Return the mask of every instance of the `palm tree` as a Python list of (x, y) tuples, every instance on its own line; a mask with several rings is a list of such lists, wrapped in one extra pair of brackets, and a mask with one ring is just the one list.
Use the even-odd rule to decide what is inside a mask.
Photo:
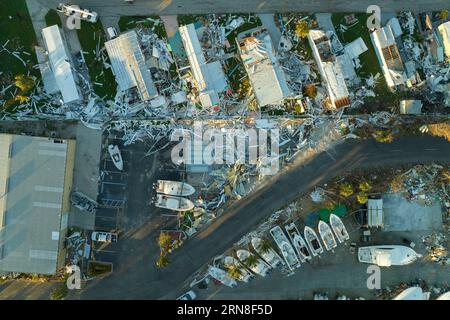
[(255, 256), (256, 255), (250, 254), (243, 262), (246, 266), (250, 268), (255, 267), (258, 263), (259, 259)]
[(236, 265), (232, 265), (228, 267), (228, 273), (231, 278), (235, 280), (239, 280), (242, 277), (243, 273), (241, 269), (237, 266)]
[(265, 253), (269, 252), (272, 248), (272, 247), (271, 243), (267, 240), (266, 239), (262, 239), (260, 246), (260, 248), (259, 248), (261, 252), (261, 253)]

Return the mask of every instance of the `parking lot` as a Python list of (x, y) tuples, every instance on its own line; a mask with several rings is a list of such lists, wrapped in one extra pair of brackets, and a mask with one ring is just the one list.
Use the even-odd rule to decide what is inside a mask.
[[(151, 141), (138, 142), (129, 146), (124, 146), (119, 133), (112, 133), (103, 137), (102, 152), (100, 163), (100, 173), (99, 194), (97, 200), (99, 206), (96, 211), (95, 224), (95, 231), (113, 232), (118, 233), (118, 243), (105, 243), (92, 241), (91, 260), (113, 263), (115, 270), (126, 261), (128, 254), (138, 248), (142, 249), (143, 244), (135, 238), (142, 240), (140, 234), (144, 228), (150, 227), (151, 231), (157, 235), (161, 229), (173, 228), (177, 225), (177, 220), (171, 211), (157, 208), (150, 202), (154, 194), (153, 185), (159, 179), (168, 179), (179, 180), (181, 174), (167, 158), (170, 154), (170, 150), (147, 157), (146, 152)], [(123, 161), (123, 170), (121, 171), (116, 168), (108, 152), (109, 144), (118, 145)], [(146, 242), (145, 247), (151, 248), (152, 253), (159, 250), (155, 242)]]

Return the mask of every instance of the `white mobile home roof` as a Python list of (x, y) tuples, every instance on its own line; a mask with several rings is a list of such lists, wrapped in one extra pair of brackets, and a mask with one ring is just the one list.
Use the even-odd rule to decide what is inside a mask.
[(191, 24), (179, 27), (179, 30), (188, 60), (195, 80), (196, 80), (199, 91), (207, 90), (205, 91), (213, 90), (219, 92), (224, 91), (227, 87), (227, 83), (220, 62), (216, 61), (211, 63), (206, 63), (205, 57), (204, 57), (194, 24)]
[(71, 64), (71, 59), (64, 42), (59, 27), (54, 25), (49, 27), (42, 29), (42, 34), (48, 54), (49, 63), (52, 70), (58, 87), (61, 92), (64, 102), (68, 103), (79, 100), (80, 97)]
[(56, 273), (62, 216), (62, 206), (66, 167), (67, 149), (67, 141), (55, 142), (53, 139), (5, 134), (0, 134), (0, 222), (0, 271), (46, 274), (52, 274)]
[(384, 225), (384, 219), (383, 200), (381, 199), (369, 199), (367, 205), (368, 210), (367, 214), (368, 222), (368, 226), (373, 227), (383, 227)]
[(450, 21), (448, 21), (438, 26), (438, 28), (440, 39), (444, 48), (445, 55), (450, 58)]
[(251, 83), (257, 102), (261, 106), (280, 104), (286, 98), (291, 94), (287, 84), (285, 75), (279, 64), (275, 55), (270, 36), (268, 32), (264, 31), (255, 36), (246, 38), (240, 40), (240, 54)]
[(134, 30), (122, 34), (118, 37), (104, 43), (111, 62), (112, 69), (121, 91), (125, 91), (132, 88), (137, 87), (141, 98), (143, 101), (147, 101), (159, 95), (154, 84), (149, 70), (145, 62), (144, 56), (141, 50), (137, 34)]

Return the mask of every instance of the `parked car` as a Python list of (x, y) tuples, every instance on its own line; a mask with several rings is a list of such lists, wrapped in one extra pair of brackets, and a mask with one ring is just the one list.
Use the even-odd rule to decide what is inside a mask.
[(95, 231), (91, 233), (91, 238), (93, 241), (102, 242), (117, 242), (117, 234), (113, 233), (105, 232), (101, 232)]
[(118, 34), (115, 28), (113, 27), (108, 27), (107, 30), (107, 32), (109, 39), (113, 39), (117, 37), (118, 35)]
[(187, 292), (176, 299), (177, 300), (195, 300), (197, 296), (196, 295), (194, 291), (191, 290)]

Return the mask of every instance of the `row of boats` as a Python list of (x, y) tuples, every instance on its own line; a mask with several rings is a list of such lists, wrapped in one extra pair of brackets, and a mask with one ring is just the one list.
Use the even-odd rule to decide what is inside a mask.
[(186, 211), (192, 210), (194, 207), (194, 203), (190, 200), (186, 198), (191, 195), (195, 192), (195, 188), (189, 184), (184, 182), (173, 181), (165, 180), (159, 180), (153, 186), (157, 194), (155, 200), (154, 198), (154, 203), (156, 207), (172, 210), (181, 212)]
[[(271, 228), (270, 233), (281, 252), (281, 256), (275, 251), (267, 241), (257, 237), (252, 237), (251, 244), (258, 256), (247, 250), (241, 249), (236, 251), (236, 258), (229, 256), (224, 257), (223, 263), (228, 272), (213, 266), (209, 266), (208, 272), (210, 276), (227, 286), (232, 287), (236, 285), (236, 279), (239, 281), (248, 282), (255, 275), (265, 277), (271, 270), (281, 266), (287, 267), (291, 272), (314, 257), (321, 255), (324, 251), (323, 247), (316, 233), (312, 228), (305, 226), (303, 237), (294, 222), (285, 226), (286, 235), (279, 225)], [(337, 216), (331, 213), (330, 218), (330, 226), (321, 220), (318, 227), (320, 236), (324, 244), (325, 250), (332, 250), (337, 246), (336, 237), (339, 243), (345, 242), (350, 238), (342, 220)]]

